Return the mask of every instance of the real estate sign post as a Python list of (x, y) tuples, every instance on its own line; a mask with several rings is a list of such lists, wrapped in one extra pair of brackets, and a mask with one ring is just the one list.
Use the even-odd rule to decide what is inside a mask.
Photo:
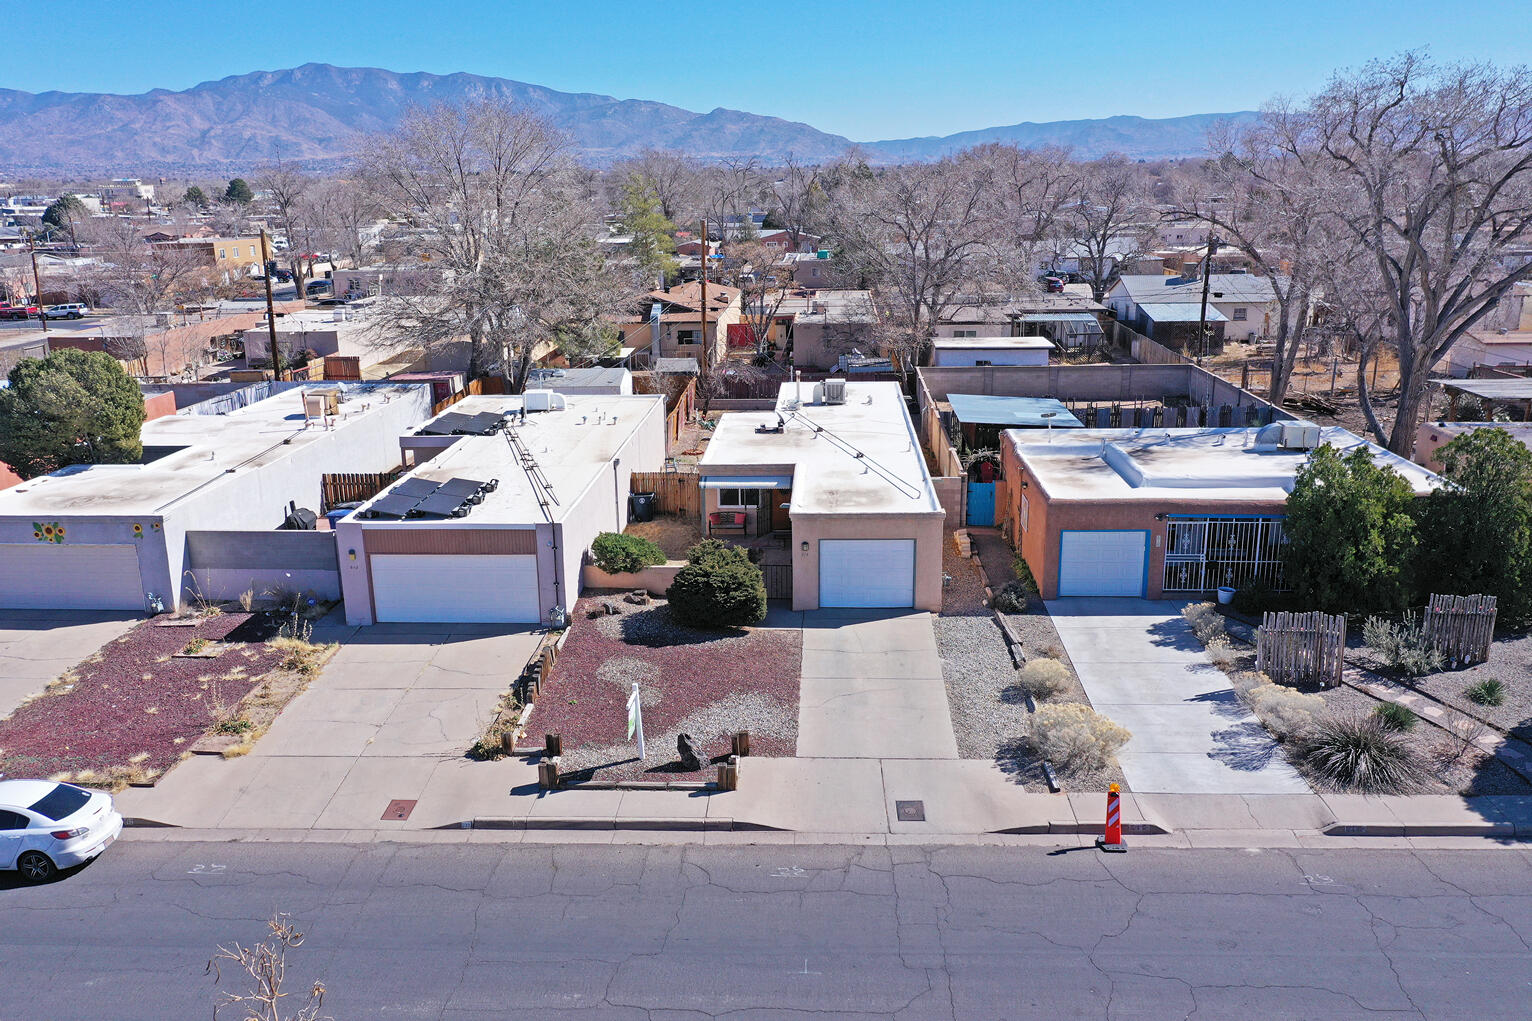
[(639, 686), (635, 681), (628, 702), (628, 723), (627, 736), (629, 740), (633, 739), (636, 732), (638, 754), (639, 760), (645, 758), (645, 746)]

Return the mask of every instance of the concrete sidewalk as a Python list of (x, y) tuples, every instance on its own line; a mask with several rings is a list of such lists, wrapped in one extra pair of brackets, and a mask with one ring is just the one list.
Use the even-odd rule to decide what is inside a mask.
[(811, 758), (866, 758), (957, 759), (957, 754), (939, 656), (929, 613), (868, 610), (820, 610), (803, 613), (798, 755)]
[(1064, 598), (1048, 602), (1048, 611), (1093, 707), (1136, 735), (1118, 755), (1128, 786), (1136, 793), (1247, 794), (1307, 794), (1310, 789), (1283, 756), (1277, 744), (1233, 692), (1225, 674), (1210, 663), (1188, 623), (1180, 615), (1181, 602), (1115, 598)]

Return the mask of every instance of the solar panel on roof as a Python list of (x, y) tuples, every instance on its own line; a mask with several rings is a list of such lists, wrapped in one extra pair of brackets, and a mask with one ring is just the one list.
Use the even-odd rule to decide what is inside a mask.
[(461, 433), (470, 422), (469, 417), (460, 413), (448, 412), (425, 425), (419, 430), (420, 434), (431, 435), (452, 435)]
[(419, 501), (418, 497), (391, 495), (382, 498), (367, 510), (365, 516), (369, 518), (387, 518), (402, 519), (408, 516), (416, 506)]
[(438, 492), (419, 502), (411, 512), (411, 516), (426, 516), (457, 517), (466, 515), (469, 504), (465, 497)]
[(471, 479), (455, 478), (442, 484), (439, 493), (459, 497), (473, 503), (479, 503), (486, 492), (492, 491), (488, 484)]
[(417, 477), (410, 477), (396, 484), (392, 491), (392, 495), (418, 498), (423, 498), (435, 492), (439, 487), (441, 483)]
[(504, 425), (504, 419), (502, 415), (490, 412), (481, 412), (470, 417), (474, 434), (481, 435), (490, 435), (498, 431)]

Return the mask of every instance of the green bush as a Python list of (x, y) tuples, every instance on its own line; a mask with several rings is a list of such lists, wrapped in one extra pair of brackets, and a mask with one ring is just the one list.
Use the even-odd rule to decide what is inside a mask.
[(620, 533), (604, 532), (595, 537), (591, 548), (594, 562), (599, 569), (609, 574), (628, 573), (639, 571), (645, 567), (664, 563), (666, 558), (662, 549), (650, 540)]
[(746, 551), (718, 540), (705, 540), (688, 549), (688, 563), (677, 574), (667, 593), (671, 613), (681, 622), (697, 627), (714, 628), (748, 625), (760, 621), (767, 612), (767, 597), (761, 570), (751, 562)]
[(1464, 694), (1471, 701), (1481, 706), (1496, 707), (1502, 705), (1505, 699), (1505, 686), (1499, 679), (1489, 678), (1470, 685), (1465, 690)]
[(1330, 717), (1323, 720), (1303, 748), (1304, 760), (1318, 777), (1340, 790), (1377, 794), (1400, 794), (1419, 789), (1425, 773), (1417, 757), (1399, 734), (1388, 728), (1377, 715), (1355, 717)]
[(1421, 627), (1413, 614), (1406, 613), (1397, 624), (1378, 617), (1369, 617), (1363, 622), (1363, 640), (1383, 661), (1392, 670), (1410, 676), (1419, 676), (1440, 671), (1445, 666), (1445, 658), (1440, 650), (1427, 644)]
[(1257, 580), (1237, 590), (1230, 605), (1235, 612), (1245, 616), (1258, 616), (1268, 610), (1275, 609), (1280, 603), (1280, 598), (1271, 585), (1263, 580)]
[(1383, 703), (1374, 708), (1374, 715), (1391, 731), (1403, 732), (1411, 730), (1416, 723), (1418, 718), (1414, 712), (1407, 707), (1396, 703)]
[(1003, 613), (1013, 614), (1026, 612), (1029, 607), (1032, 592), (1019, 579), (1009, 582), (995, 593), (992, 600), (993, 607)]

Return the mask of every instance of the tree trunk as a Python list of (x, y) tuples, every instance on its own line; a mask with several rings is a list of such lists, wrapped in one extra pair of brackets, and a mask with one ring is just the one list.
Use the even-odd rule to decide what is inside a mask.
[(1401, 363), (1400, 396), (1392, 429), (1389, 435), (1388, 449), (1408, 459), (1413, 451), (1415, 435), (1427, 396), (1428, 375), (1411, 364), (1407, 367)]
[(1374, 438), (1381, 442), (1385, 436), (1372, 406), (1367, 377), (1368, 362), (1375, 356), (1375, 351), (1363, 340), (1357, 372), (1359, 403), (1368, 427)]

